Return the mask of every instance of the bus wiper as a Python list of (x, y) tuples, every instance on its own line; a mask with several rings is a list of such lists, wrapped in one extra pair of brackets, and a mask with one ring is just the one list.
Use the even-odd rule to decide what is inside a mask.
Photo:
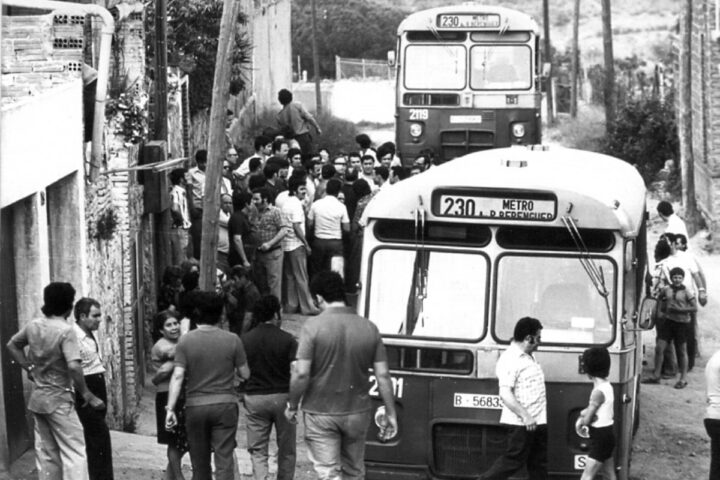
[(580, 255), (579, 259), (582, 266), (596, 290), (604, 300), (609, 320), (611, 324), (613, 323), (612, 312), (609, 300), (609, 292), (606, 285), (603, 272), (602, 267), (598, 266), (592, 257), (584, 241), (574, 220), (570, 215), (562, 216), (562, 220), (576, 247)]
[(426, 213), (423, 207), (422, 197), (419, 195), (419, 207), (413, 211), (414, 217), (416, 258), (413, 267), (413, 276), (409, 293), (406, 317), (400, 326), (398, 333), (404, 335), (412, 335), (419, 320), (424, 327), (424, 302), (427, 297), (427, 290), (429, 255), (425, 247), (424, 233)]

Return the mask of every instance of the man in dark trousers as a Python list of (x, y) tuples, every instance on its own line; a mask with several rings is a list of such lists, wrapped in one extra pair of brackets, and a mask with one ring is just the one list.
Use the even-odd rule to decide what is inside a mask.
[[(107, 394), (101, 350), (93, 332), (98, 330), (101, 320), (101, 308), (99, 302), (91, 298), (84, 297), (75, 304), (74, 315), (76, 321), (74, 328), (77, 338), (84, 378), (88, 389), (98, 398), (107, 404)], [(84, 401), (76, 391), (76, 409), (80, 420), (83, 426), (90, 480), (113, 480), (112, 454), (110, 432), (105, 421), (106, 409), (94, 409)]]
[(193, 480), (212, 480), (211, 451), (214, 451), (215, 480), (234, 480), (235, 463), (233, 455), (238, 422), (238, 407), (235, 389), (236, 374), (246, 380), (250, 375), (244, 348), (239, 337), (233, 333), (221, 330), (218, 326), (225, 305), (222, 295), (208, 291), (196, 291), (193, 298), (198, 327), (182, 336), (177, 345), (174, 361), (175, 365), (169, 387), (166, 421), (166, 428), (171, 429), (177, 426), (176, 405), (184, 379), (186, 394), (186, 429), (193, 472)]
[(292, 373), (289, 397), (285, 416), (292, 421), (296, 421), (296, 414), (301, 398), (305, 427), (305, 438), (310, 459), (319, 478), (326, 479), (363, 479), (365, 474), (364, 459), (366, 434), (371, 420), (371, 407), (369, 373), (371, 367), (378, 382), (379, 392), (386, 410), (386, 421), (380, 430), (382, 440), (390, 440), (398, 431), (392, 384), (384, 345), (377, 327), (368, 320), (355, 314), (345, 303), (344, 283), (338, 272), (324, 271), (315, 276), (311, 283), (311, 290), (323, 312), (318, 316), (307, 319), (301, 331), (296, 366)]
[(290, 367), (295, 358), (297, 347), (297, 343), (293, 336), (280, 329), (281, 321), (281, 308), (279, 299), (272, 295), (266, 295), (256, 304), (253, 314), (254, 328), (241, 338), (246, 351), (249, 367), (252, 373), (246, 385), (244, 401), (247, 412), (247, 420), (246, 425), (248, 450), (251, 455), (254, 479), (265, 479), (268, 475), (268, 450), (271, 431), (275, 425), (278, 449), (278, 461), (277, 480), (293, 480), (296, 458), (296, 425), (288, 420), (284, 415), (288, 397), (290, 378)]

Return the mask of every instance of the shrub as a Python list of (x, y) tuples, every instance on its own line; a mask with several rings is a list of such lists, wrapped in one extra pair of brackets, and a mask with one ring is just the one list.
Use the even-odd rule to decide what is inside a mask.
[(619, 108), (616, 121), (609, 129), (602, 146), (603, 152), (624, 160), (636, 166), (648, 185), (663, 166), (666, 160), (671, 159), (677, 164), (679, 157), (679, 142), (675, 115), (673, 95), (669, 95), (663, 100), (652, 98), (645, 98), (628, 101)]
[[(319, 138), (311, 128), (313, 139), (313, 143), (316, 149), (322, 148), (326, 148), (333, 154), (341, 151), (346, 152), (354, 151), (358, 149), (354, 139), (358, 132), (357, 128), (354, 123), (335, 117), (328, 113), (324, 113), (315, 117), (324, 132)], [(243, 143), (240, 147), (246, 152), (254, 152), (253, 143), (255, 136), (262, 134), (266, 130), (276, 128), (275, 111), (264, 111), (246, 130), (246, 134)]]

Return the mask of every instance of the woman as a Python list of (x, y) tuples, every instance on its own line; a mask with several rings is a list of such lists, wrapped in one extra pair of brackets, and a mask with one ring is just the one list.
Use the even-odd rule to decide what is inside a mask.
[(157, 386), (156, 401), (156, 414), (157, 436), (159, 444), (167, 445), (167, 453), (168, 463), (165, 476), (166, 480), (184, 480), (181, 468), (181, 458), (188, 449), (187, 438), (184, 426), (184, 402), (181, 394), (176, 410), (178, 417), (178, 425), (171, 431), (166, 430), (165, 426), (166, 408), (168, 397), (169, 380), (172, 374), (176, 346), (180, 336), (180, 324), (173, 311), (165, 310), (156, 315), (154, 327), (161, 337), (154, 345), (151, 352), (151, 361), (157, 372), (151, 381)]

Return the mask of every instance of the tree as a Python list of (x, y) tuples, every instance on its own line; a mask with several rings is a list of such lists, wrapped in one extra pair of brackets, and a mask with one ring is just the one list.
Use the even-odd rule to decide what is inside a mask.
[(605, 70), (604, 96), (606, 123), (606, 131), (610, 131), (615, 120), (616, 112), (615, 82), (613, 44), (611, 14), (611, 0), (602, 0), (602, 14), (603, 46)]
[[(318, 47), (320, 59), (320, 72), (322, 77), (333, 77), (335, 73), (335, 55), (352, 58), (366, 58), (385, 59), (388, 51), (395, 48), (397, 28), (408, 13), (400, 9), (364, 0), (349, 0), (341, 2), (330, 0), (316, 0), (318, 15)], [(302, 65), (312, 65), (312, 16), (310, 0), (298, 0), (292, 2), (292, 46), (294, 56), (300, 56)]]
[[(201, 110), (210, 108), (216, 57), (223, 5), (223, 0), (168, 0), (168, 56), (170, 64), (176, 64), (189, 75), (189, 99), (191, 116)], [(247, 36), (241, 29), (237, 29), (231, 56), (231, 81), (242, 89), (246, 81), (242, 70), (251, 62), (251, 43)], [(150, 28), (154, 20), (153, 9), (147, 9), (148, 35), (147, 41), (148, 61), (154, 56), (154, 28)], [(237, 23), (244, 25), (248, 19), (240, 12), (236, 15)]]

